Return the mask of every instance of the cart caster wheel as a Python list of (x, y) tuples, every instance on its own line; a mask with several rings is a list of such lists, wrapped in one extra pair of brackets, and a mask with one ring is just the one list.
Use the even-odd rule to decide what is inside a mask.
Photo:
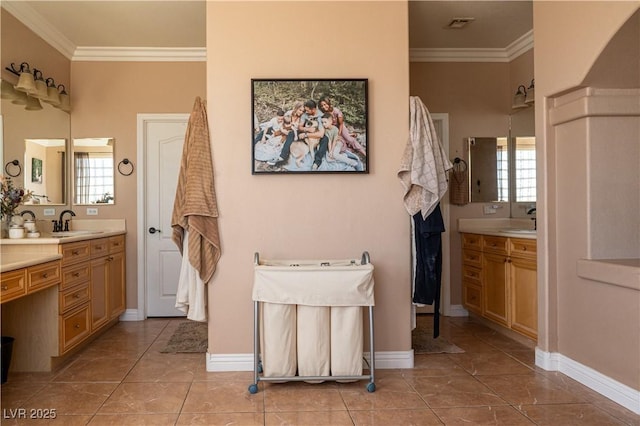
[(375, 383), (372, 382), (368, 384), (366, 390), (371, 393), (375, 392), (376, 388)]
[(256, 394), (258, 392), (258, 388), (257, 384), (252, 384), (248, 387), (248, 391), (252, 394)]

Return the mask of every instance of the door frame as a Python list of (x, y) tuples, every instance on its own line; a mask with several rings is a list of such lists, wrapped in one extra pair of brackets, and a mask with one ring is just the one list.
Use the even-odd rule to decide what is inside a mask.
[(147, 316), (146, 252), (147, 250), (146, 241), (146, 170), (146, 124), (150, 122), (161, 122), (171, 120), (183, 119), (188, 122), (190, 115), (189, 113), (168, 113), (146, 114), (139, 113), (137, 116), (137, 186), (138, 190), (137, 203), (137, 268), (137, 320), (145, 320)]

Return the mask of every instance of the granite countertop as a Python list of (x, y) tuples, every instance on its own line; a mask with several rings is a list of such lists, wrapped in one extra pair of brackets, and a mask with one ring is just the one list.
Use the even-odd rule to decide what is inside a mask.
[(18, 269), (40, 264), (61, 259), (63, 255), (59, 254), (33, 253), (26, 252), (24, 253), (14, 253), (2, 254), (2, 258), (0, 264), (0, 272), (2, 273)]
[(37, 238), (30, 238), (10, 239), (6, 238), (0, 239), (0, 246), (7, 245), (23, 245), (27, 246), (31, 245), (52, 244), (61, 244), (86, 240), (125, 234), (126, 230), (106, 230), (104, 231), (79, 231), (83, 233), (73, 234), (66, 236), (53, 236), (52, 233), (48, 232), (41, 233), (41, 236)]

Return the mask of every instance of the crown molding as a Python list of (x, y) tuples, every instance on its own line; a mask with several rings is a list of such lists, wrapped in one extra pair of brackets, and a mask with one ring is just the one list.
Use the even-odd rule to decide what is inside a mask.
[(410, 62), (509, 62), (533, 48), (533, 31), (531, 30), (505, 48), (482, 48), (476, 49), (454, 48), (436, 48), (410, 49)]
[(71, 61), (102, 61), (104, 62), (113, 61), (158, 62), (187, 62), (206, 61), (206, 48), (153, 48), (131, 47), (77, 47)]
[(2, 1), (1, 6), (36, 34), (67, 58), (71, 59), (76, 48), (74, 44), (25, 2), (13, 1)]

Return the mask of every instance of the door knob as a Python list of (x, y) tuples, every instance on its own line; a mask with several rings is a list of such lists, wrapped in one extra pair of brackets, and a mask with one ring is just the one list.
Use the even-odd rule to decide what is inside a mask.
[(154, 228), (156, 227), (150, 227), (148, 231), (149, 231), (149, 233), (153, 234), (157, 232), (159, 233), (162, 231), (159, 229)]

